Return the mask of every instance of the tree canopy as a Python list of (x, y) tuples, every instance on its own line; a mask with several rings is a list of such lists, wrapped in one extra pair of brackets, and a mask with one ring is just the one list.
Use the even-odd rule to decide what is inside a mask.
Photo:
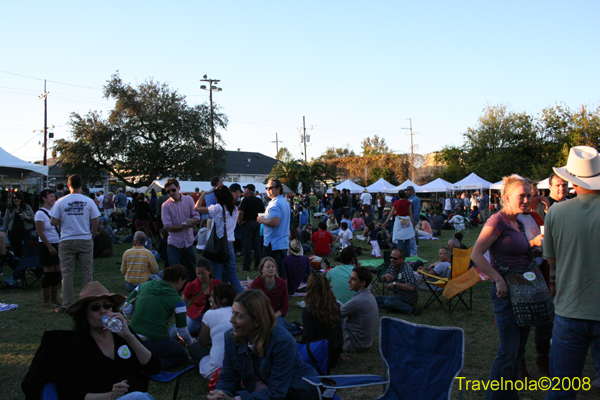
[[(117, 71), (104, 87), (104, 97), (117, 101), (106, 119), (98, 111), (89, 111), (85, 116), (72, 112), (70, 122), (72, 140), (59, 139), (54, 144), (53, 155), (58, 156), (68, 173), (78, 173), (93, 181), (106, 171), (128, 185), (135, 187), (147, 186), (156, 179), (167, 177), (194, 180), (207, 180), (211, 177), (223, 173), (225, 165), (225, 153), (222, 147), (220, 134), (215, 133), (215, 149), (211, 144), (211, 127), (210, 106), (206, 104), (190, 106), (182, 95), (167, 85), (150, 79), (135, 87), (123, 82)], [(217, 105), (214, 117), (215, 130), (227, 128), (227, 117), (219, 112)]]
[(577, 113), (562, 105), (558, 105), (544, 109), (537, 118), (522, 112), (509, 111), (505, 105), (486, 106), (476, 126), (467, 129), (463, 135), (463, 144), (459, 146), (446, 146), (437, 154), (436, 159), (448, 167), (439, 172), (437, 176), (452, 182), (462, 179), (472, 172), (491, 182), (499, 181), (502, 177), (515, 173), (533, 179), (544, 179), (552, 173), (552, 166), (565, 166), (569, 147), (580, 145), (598, 147), (600, 135), (600, 108), (590, 112), (584, 105)]
[(384, 138), (379, 138), (378, 135), (374, 135), (373, 138), (368, 137), (363, 140), (361, 144), (362, 152), (363, 156), (374, 156), (389, 153), (389, 148)]

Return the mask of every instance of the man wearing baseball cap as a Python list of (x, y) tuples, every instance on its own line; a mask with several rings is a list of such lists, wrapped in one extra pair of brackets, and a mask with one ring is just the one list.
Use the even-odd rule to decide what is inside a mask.
[[(561, 178), (573, 184), (577, 197), (566, 202), (555, 203), (549, 210), (545, 219), (545, 231), (543, 243), (543, 254), (550, 266), (550, 280), (551, 292), (555, 294), (555, 316), (552, 345), (550, 356), (550, 372), (552, 378), (558, 377), (562, 382), (565, 377), (572, 381), (580, 378), (590, 345), (600, 346), (600, 245), (600, 165), (600, 157), (596, 148), (585, 146), (578, 146), (570, 149), (567, 165), (562, 168), (553, 168), (555, 173)], [(547, 399), (575, 398), (577, 392), (573, 390), (565, 391), (549, 391)], [(600, 352), (596, 351), (591, 353), (595, 367), (600, 366)], [(595, 386), (600, 383), (600, 378), (591, 383)]]

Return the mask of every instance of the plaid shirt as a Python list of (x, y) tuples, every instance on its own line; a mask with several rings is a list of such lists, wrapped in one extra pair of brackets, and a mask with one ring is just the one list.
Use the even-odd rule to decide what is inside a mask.
[(416, 290), (412, 291), (402, 291), (399, 287), (394, 287), (392, 291), (394, 295), (400, 293), (406, 303), (412, 306), (416, 304), (418, 300), (418, 296), (417, 285), (415, 278), (414, 273), (411, 267), (406, 262), (401, 265), (402, 266), (396, 267), (391, 264), (384, 274), (391, 274), (394, 278), (394, 282), (396, 282), (410, 285)]

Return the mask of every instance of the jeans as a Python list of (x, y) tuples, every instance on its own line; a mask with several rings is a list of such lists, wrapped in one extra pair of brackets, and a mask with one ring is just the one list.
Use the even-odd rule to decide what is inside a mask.
[(389, 296), (379, 295), (375, 297), (379, 308), (384, 308), (388, 310), (388, 311), (405, 313), (408, 314), (412, 313), (414, 307), (407, 304), (404, 300), (400, 291), (399, 293)]
[[(550, 371), (552, 379), (556, 377), (560, 378), (569, 377), (570, 379), (581, 377), (583, 370), (588, 350), (591, 345), (597, 349), (600, 345), (600, 321), (576, 319), (555, 315), (552, 344), (550, 355)], [(577, 392), (571, 390), (569, 391), (548, 391), (547, 399), (575, 399)], [(592, 351), (593, 362), (596, 367), (600, 362), (600, 355), (597, 351)]]
[[(516, 381), (519, 376), (519, 369), (525, 353), (525, 349), (530, 329), (529, 327), (520, 328), (517, 324), (514, 315), (509, 294), (506, 298), (500, 298), (496, 296), (497, 289), (495, 284), (492, 284), (490, 290), (490, 297), (494, 313), (495, 320), (499, 335), (500, 342), (496, 358), (494, 360), (490, 374), (490, 380), (496, 380), (500, 381), (500, 379)], [(488, 390), (486, 394), (486, 399), (518, 399), (518, 395), (517, 391), (498, 391)]]
[(280, 278), (285, 280), (287, 275), (285, 270), (283, 267), (283, 261), (287, 254), (287, 249), (279, 250), (272, 250), (270, 243), (269, 246), (264, 246), (264, 256), (267, 257), (267, 256), (272, 257), (275, 261), (277, 265), (278, 270), (278, 274)]
[(171, 266), (177, 264), (183, 265), (188, 272), (188, 280), (189, 282), (193, 281), (196, 277), (195, 269), (196, 261), (196, 256), (195, 251), (193, 246), (185, 248), (178, 248), (173, 245), (169, 244), (167, 246), (167, 252), (169, 264)]
[(397, 248), (399, 248), (403, 249), (405, 257), (410, 257), (411, 255), (410, 244), (411, 246), (411, 239), (408, 239), (404, 240), (398, 240), (396, 244)]
[(226, 283), (231, 284), (239, 295), (243, 290), (237, 275), (236, 264), (236, 258), (233, 246), (233, 242), (228, 242), (229, 257), (226, 263), (222, 264), (211, 261), (209, 261), (212, 268), (215, 279), (221, 280)]
[[(198, 337), (201, 329), (202, 319), (204, 314), (201, 314), (197, 319), (193, 319), (186, 315), (186, 320), (187, 328), (189, 332), (191, 337)], [(169, 328), (169, 334), (171, 338), (177, 339), (178, 333), (176, 325), (174, 325)]]
[(74, 303), (74, 292), (73, 281), (76, 262), (76, 256), (79, 260), (82, 276), (82, 287), (93, 281), (93, 240), (75, 239), (77, 240), (66, 240), (60, 242), (59, 251), (59, 256), (62, 275), (62, 307), (66, 308)]
[(173, 338), (170, 337), (162, 340), (157, 340), (147, 339), (142, 341), (143, 345), (160, 359), (161, 363), (161, 370), (167, 369), (176, 366), (186, 363), (189, 358), (186, 348)]
[(260, 263), (261, 257), (260, 227), (260, 226), (255, 219), (250, 221), (246, 221), (241, 225), (242, 237), (243, 256), (244, 260), (243, 265), (243, 270), (250, 270), (250, 267), (252, 255), (252, 251), (254, 251), (254, 267), (257, 268)]
[(131, 292), (136, 289), (138, 285), (133, 284), (129, 282), (125, 282), (126, 284), (126, 290), (127, 292)]
[(281, 317), (277, 317), (276, 321), (277, 325), (279, 325), (284, 328), (288, 331), (293, 335), (298, 335), (302, 333), (302, 330), (297, 326), (293, 324), (287, 322), (283, 316), (279, 316)]

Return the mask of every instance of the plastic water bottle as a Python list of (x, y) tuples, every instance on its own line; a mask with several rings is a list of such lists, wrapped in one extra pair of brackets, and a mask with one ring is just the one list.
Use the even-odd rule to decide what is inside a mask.
[(118, 318), (105, 315), (102, 319), (102, 324), (110, 331), (114, 333), (120, 332), (122, 330), (123, 326), (122, 322)]

